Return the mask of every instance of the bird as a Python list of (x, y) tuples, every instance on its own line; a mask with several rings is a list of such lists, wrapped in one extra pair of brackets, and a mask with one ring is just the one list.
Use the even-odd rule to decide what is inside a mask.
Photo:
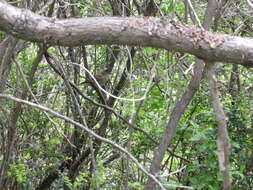
[(109, 81), (110, 77), (110, 71), (107, 70), (109, 69), (104, 69), (106, 70), (102, 70), (102, 71), (97, 73), (93, 75), (90, 73), (88, 73), (88, 75), (85, 81), (79, 84), (91, 83), (93, 84), (97, 84), (97, 83), (101, 86), (103, 86)]
[(110, 78), (110, 74), (106, 68), (105, 70), (103, 70), (100, 72), (96, 74), (94, 75), (96, 76), (94, 76), (98, 83), (102, 86), (106, 84), (109, 80)]

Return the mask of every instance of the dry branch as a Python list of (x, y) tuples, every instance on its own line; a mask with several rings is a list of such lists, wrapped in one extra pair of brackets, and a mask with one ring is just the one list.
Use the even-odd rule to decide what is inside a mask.
[(253, 38), (244, 38), (213, 33), (199, 29), (195, 27), (185, 26), (180, 24), (169, 18), (139, 17), (104, 17), (82, 18), (58, 19), (50, 18), (38, 15), (28, 10), (14, 7), (0, 0), (0, 29), (18, 38), (29, 41), (46, 43), (51, 45), (74, 46), (97, 44), (115, 44), (143, 46), (147, 46), (187, 53), (194, 55), (205, 60), (212, 61), (230, 62), (243, 65), (247, 67), (253, 67)]

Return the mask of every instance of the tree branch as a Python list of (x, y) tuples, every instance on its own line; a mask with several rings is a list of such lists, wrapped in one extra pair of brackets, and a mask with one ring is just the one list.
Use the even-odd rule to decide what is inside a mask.
[(147, 46), (187, 53), (194, 55), (205, 60), (212, 61), (230, 62), (243, 65), (247, 67), (253, 67), (253, 38), (244, 38), (212, 33), (207, 31), (203, 31), (197, 28), (182, 25), (167, 17), (161, 19), (152, 17), (95, 17), (82, 19), (78, 18), (64, 19), (58, 19), (50, 18), (38, 15), (28, 10), (16, 8), (0, 0), (0, 29), (18, 38), (29, 41), (40, 42), (46, 43), (51, 45), (74, 46), (97, 44), (118, 44), (143, 46)]

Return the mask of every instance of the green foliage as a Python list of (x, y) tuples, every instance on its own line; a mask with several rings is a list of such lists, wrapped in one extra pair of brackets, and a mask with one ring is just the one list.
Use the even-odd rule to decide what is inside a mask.
[(103, 165), (103, 162), (102, 161), (98, 161), (96, 167), (95, 175), (92, 176), (91, 181), (91, 185), (92, 189), (96, 189), (96, 184), (100, 185), (98, 186), (102, 188), (104, 183), (105, 185), (106, 183), (106, 170)]
[[(88, 126), (92, 130), (105, 138), (109, 139), (122, 146), (134, 155), (147, 170), (151, 163), (154, 151), (164, 136), (164, 132), (171, 117), (172, 110), (187, 88), (193, 72), (186, 73), (190, 65), (196, 61), (195, 57), (181, 53), (147, 47), (135, 47), (136, 52), (131, 61), (131, 69), (127, 72), (125, 85), (121, 86), (117, 96), (138, 98), (143, 96), (150, 82), (150, 75), (155, 74), (156, 78), (152, 82), (151, 88), (142, 104), (138, 101), (134, 102), (115, 100), (103, 93), (106, 100), (110, 99), (106, 105), (122, 116), (126, 120), (122, 121), (116, 114), (88, 101), (87, 97), (101, 104), (105, 104), (98, 94), (96, 87), (87, 83), (85, 72), (68, 63), (72, 61), (86, 67), (93, 73), (97, 73), (106, 69), (109, 64), (114, 66), (110, 74), (111, 78), (104, 87), (110, 94), (114, 92), (129, 59), (129, 50), (133, 47), (119, 46), (116, 51), (120, 54), (110, 59), (113, 46), (96, 45), (81, 47), (49, 47), (47, 51), (61, 64), (67, 79), (71, 83), (70, 88), (59, 74), (54, 71), (44, 58), (39, 64), (31, 88), (33, 95), (29, 92), (23, 99), (48, 107), (71, 119)], [(13, 162), (8, 169), (7, 177), (8, 185), (7, 189), (34, 190), (49, 176), (57, 176), (50, 186), (50, 190), (61, 190), (65, 188), (70, 190), (89, 189), (94, 190), (98, 184), (100, 189), (111, 190), (125, 189), (127, 183), (128, 189), (143, 190), (148, 178), (131, 161), (127, 162), (124, 156), (105, 143), (95, 140), (93, 145), (96, 163), (96, 170), (94, 174), (88, 141), (88, 135), (81, 130), (76, 130), (76, 126), (54, 117), (49, 114), (50, 119), (40, 110), (23, 105), (15, 125), (14, 102), (1, 99), (0, 110), (0, 141), (4, 140), (1, 150), (7, 147), (11, 135), (13, 135), (15, 147), (11, 157)], [(201, 86), (179, 121), (177, 128), (163, 160), (159, 178), (169, 189), (180, 189), (175, 186), (188, 186), (198, 190), (220, 190), (222, 185), (222, 176), (219, 169), (217, 146), (217, 126), (212, 109), (208, 84), (204, 76)], [(231, 141), (230, 172), (233, 186), (232, 190), (240, 189), (244, 190), (252, 189), (253, 168), (252, 87), (253, 76), (251, 70), (244, 68), (238, 67), (238, 79), (231, 90), (233, 66), (218, 64), (216, 68), (221, 101), (228, 118), (228, 128)], [(61, 18), (68, 17), (77, 11), (77, 17), (104, 16), (112, 16), (112, 6), (120, 1), (115, 1), (112, 5), (107, 1), (66, 0), (64, 5), (59, 5), (56, 0), (54, 13)], [(253, 36), (248, 27), (252, 25), (250, 15), (239, 13), (239, 9), (246, 13), (250, 11), (246, 6), (238, 1), (234, 4), (227, 4), (220, 20), (220, 26), (216, 32), (230, 34), (242, 29), (238, 35)], [(155, 0), (160, 9), (156, 17), (167, 16), (172, 17), (182, 24), (192, 24), (191, 15), (185, 6), (184, 1), (164, 0), (160, 6), (160, 0)], [(38, 45), (31, 43), (26, 43), (19, 53), (13, 52), (13, 58), (20, 64), (27, 81), (38, 52)], [(17, 96), (26, 88), (25, 84), (14, 63), (12, 63), (10, 74), (8, 78), (5, 93)], [(130, 0), (130, 7), (122, 2), (117, 6), (113, 7), (118, 10), (124, 15), (126, 11), (130, 11), (131, 16), (137, 16), (138, 11), (142, 11), (143, 5), (140, 9)], [(199, 18), (203, 22), (207, 1), (191, 1)], [(74, 172), (74, 178), (70, 174), (70, 170), (75, 164), (79, 165)], [(1, 151), (0, 155), (1, 165), (6, 151)], [(0, 40), (4, 39), (6, 34), (0, 30)], [(17, 126), (15, 133), (9, 133), (13, 126)], [(133, 122), (134, 127), (126, 125), (126, 121)], [(53, 61), (55, 68), (59, 70), (59, 65)], [(38, 1), (39, 8), (45, 6)], [(156, 65), (155, 72), (151, 73), (154, 65)], [(80, 93), (84, 93), (85, 99)], [(136, 120), (131, 120), (135, 116)]]
[(8, 177), (9, 176), (14, 179), (17, 183), (22, 184), (23, 184), (23, 185), (27, 183), (27, 179), (28, 171), (27, 172), (25, 164), (19, 163), (15, 164), (15, 163), (10, 165), (10, 169), (8, 173)]
[(68, 176), (64, 176), (64, 181), (66, 185), (67, 185), (70, 190), (74, 190), (83, 188), (85, 186), (85, 182), (88, 175), (88, 174), (84, 172), (80, 172), (80, 173), (76, 178), (74, 182), (71, 182), (71, 181)]
[(129, 183), (129, 188), (132, 190), (143, 190), (144, 188), (142, 184), (138, 182), (132, 182), (134, 183)]
[(0, 40), (2, 40), (5, 34), (6, 33), (0, 30)]

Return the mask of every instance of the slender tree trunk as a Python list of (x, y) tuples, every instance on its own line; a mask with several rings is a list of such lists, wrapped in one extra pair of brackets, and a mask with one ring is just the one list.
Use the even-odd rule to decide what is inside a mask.
[[(203, 61), (199, 60), (195, 63), (194, 72), (194, 74), (187, 88), (180, 101), (177, 102), (174, 108), (170, 117), (170, 119), (166, 127), (163, 138), (160, 143), (157, 149), (154, 153), (153, 158), (150, 169), (150, 171), (154, 176), (158, 175), (163, 157), (166, 150), (171, 141), (174, 134), (179, 121), (185, 110), (195, 94), (199, 87), (203, 73), (204, 67), (205, 67), (205, 63)], [(213, 0), (209, 0), (205, 15), (204, 28), (207, 29), (209, 28), (210, 24), (215, 13), (215, 8), (216, 10), (217, 4)], [(153, 180), (149, 178), (147, 183), (145, 187), (145, 190), (152, 190), (155, 188), (155, 184)]]
[(212, 99), (212, 103), (216, 120), (218, 125), (218, 138), (217, 143), (218, 149), (219, 167), (221, 172), (223, 176), (223, 186), (222, 190), (229, 190), (231, 185), (230, 183), (229, 168), (229, 162), (230, 146), (230, 142), (227, 129), (227, 120), (228, 120), (223, 110), (219, 97), (220, 93), (219, 92), (218, 87), (213, 68), (215, 64), (211, 63), (208, 63), (207, 72), (208, 79), (210, 91)]
[[(10, 118), (7, 139), (7, 143), (5, 148), (5, 152), (3, 156), (3, 159), (2, 164), (0, 170), (0, 190), (4, 190), (6, 189), (5, 185), (7, 173), (13, 154), (14, 154), (15, 146), (17, 139), (17, 125), (18, 119), (22, 110), (22, 104), (20, 103), (15, 103), (9, 118)], [(31, 86), (34, 80), (34, 76), (37, 69), (37, 67), (39, 63), (42, 59), (42, 49), (38, 54), (33, 64), (32, 69), (30, 72), (29, 77), (29, 82)], [(25, 99), (27, 96), (27, 88), (25, 88), (21, 91), (23, 92), (19, 92), (20, 89), (17, 89), (16, 96), (22, 98), (20, 99)]]
[[(202, 76), (204, 68), (204, 62), (199, 60), (196, 63), (194, 71), (194, 75), (191, 80), (188, 87), (187, 88), (180, 101), (177, 102), (174, 108), (170, 117), (170, 119), (166, 127), (163, 138), (160, 143), (157, 149), (154, 153), (152, 163), (150, 168), (150, 172), (154, 175), (157, 175), (160, 169), (160, 167), (164, 154), (168, 147), (176, 130), (177, 125), (187, 106), (189, 104), (193, 97), (196, 91), (198, 90)], [(146, 186), (145, 185), (145, 190), (153, 190), (155, 186), (155, 182), (151, 179), (149, 177), (149, 179)]]
[(11, 68), (11, 62), (12, 62), (11, 58), (12, 56), (18, 40), (12, 37), (7, 37), (7, 39), (3, 41), (2, 42), (0, 46), (1, 50), (0, 48), (0, 93), (2, 93), (4, 91), (8, 76), (10, 72)]

